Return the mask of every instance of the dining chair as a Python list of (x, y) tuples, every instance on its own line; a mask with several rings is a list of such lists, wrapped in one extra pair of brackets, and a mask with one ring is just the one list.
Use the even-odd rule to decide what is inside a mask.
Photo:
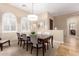
[(28, 51), (28, 45), (32, 43), (31, 42), (28, 38), (26, 34), (24, 34), (22, 35), (23, 39), (23, 43), (24, 41), (23, 45), (23, 49), (26, 45), (26, 51)]
[(21, 47), (21, 37), (20, 33), (17, 33), (18, 42), (18, 46), (20, 44)]
[(44, 51), (43, 48), (44, 47), (43, 44), (39, 43), (38, 44), (38, 39), (37, 35), (31, 35), (31, 37), (30, 35), (32, 44), (31, 49), (31, 55), (32, 53), (33, 48), (36, 48), (37, 52), (36, 50), (36, 54), (38, 57), (38, 49), (41, 49), (42, 47), (42, 51)]
[[(46, 45), (47, 47), (47, 51), (49, 48), (50, 40), (46, 39), (48, 40), (45, 40)], [(48, 32), (44, 32), (44, 35), (50, 35), (50, 33)], [(50, 38), (49, 37), (49, 39), (50, 39)]]

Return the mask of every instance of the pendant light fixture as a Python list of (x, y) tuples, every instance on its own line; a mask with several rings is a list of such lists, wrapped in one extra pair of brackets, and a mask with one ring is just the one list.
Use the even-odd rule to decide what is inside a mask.
[(38, 16), (34, 14), (34, 10), (33, 7), (34, 9), (34, 4), (32, 2), (32, 14), (30, 14), (27, 16), (28, 20), (33, 21), (37, 21), (38, 20)]

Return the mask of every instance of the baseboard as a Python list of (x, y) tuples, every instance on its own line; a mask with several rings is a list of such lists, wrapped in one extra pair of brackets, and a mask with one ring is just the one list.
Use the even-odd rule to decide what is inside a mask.
[(59, 43), (57, 44), (63, 43), (65, 42), (58, 41), (54, 41), (54, 43)]

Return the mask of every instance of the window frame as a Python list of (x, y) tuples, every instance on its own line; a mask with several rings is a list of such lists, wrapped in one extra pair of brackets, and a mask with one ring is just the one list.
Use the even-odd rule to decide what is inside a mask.
[[(15, 14), (11, 12), (6, 12), (2, 14), (2, 33), (6, 33), (17, 32), (17, 18)], [(15, 30), (5, 30), (4, 26), (5, 28), (4, 20), (5, 22), (4, 17), (6, 17), (6, 14), (10, 15), (8, 17), (11, 15), (11, 16), (15, 18), (12, 18), (16, 20), (13, 21), (15, 25)]]
[[(30, 21), (28, 20), (27, 16), (22, 16), (24, 17), (21, 17), (20, 22), (21, 28), (20, 26), (21, 29), (22, 34), (24, 32), (28, 32), (30, 29)], [(24, 24), (21, 22), (25, 21), (27, 23), (23, 23), (26, 24), (26, 28), (27, 26), (26, 30), (23, 30), (22, 26)], [(25, 19), (26, 17), (26, 21)], [(24, 18), (24, 19), (23, 20), (23, 18)]]

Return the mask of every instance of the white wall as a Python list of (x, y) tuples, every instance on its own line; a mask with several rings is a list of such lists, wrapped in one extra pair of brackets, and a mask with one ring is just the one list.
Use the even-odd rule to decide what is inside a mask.
[(55, 16), (54, 19), (54, 24), (55, 22), (54, 26), (57, 27), (58, 30), (64, 30), (64, 37), (67, 38), (69, 33), (68, 24), (67, 25), (68, 21), (68, 20), (73, 19), (71, 20), (76, 20), (77, 22), (76, 28), (77, 32), (77, 37), (79, 37), (79, 14), (74, 14), (76, 13), (72, 14), (74, 13), (70, 14), (68, 14), (59, 16)]

